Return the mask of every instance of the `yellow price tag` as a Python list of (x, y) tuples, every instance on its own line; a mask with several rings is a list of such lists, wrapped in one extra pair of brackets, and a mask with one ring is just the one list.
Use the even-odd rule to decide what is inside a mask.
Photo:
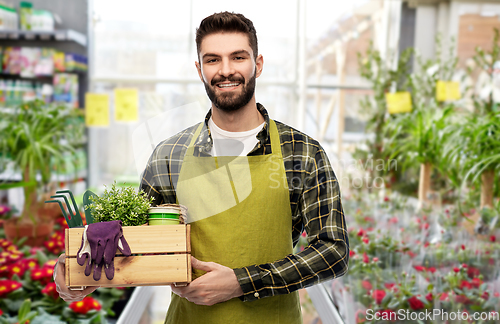
[(457, 100), (461, 98), (459, 82), (448, 81), (438, 80), (436, 84), (436, 100), (441, 102), (444, 101), (450, 101)]
[(85, 97), (85, 120), (86, 126), (92, 127), (93, 126), (109, 126), (109, 96), (106, 94), (99, 94), (87, 93)]
[(125, 122), (134, 122), (138, 120), (138, 93), (137, 89), (114, 89), (115, 109), (115, 120)]
[(406, 92), (386, 93), (385, 98), (386, 96), (387, 109), (390, 114), (409, 112), (413, 111), (412, 110), (411, 94), (409, 92), (405, 91)]

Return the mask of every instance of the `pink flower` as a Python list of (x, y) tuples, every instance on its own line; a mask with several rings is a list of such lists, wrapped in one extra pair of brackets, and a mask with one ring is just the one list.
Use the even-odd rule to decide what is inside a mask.
[(376, 262), (380, 260), (379, 259), (378, 257), (374, 257), (372, 260), (374, 261), (372, 262)]
[(362, 243), (368, 244), (369, 242), (369, 241), (368, 237), (363, 237), (362, 241), (364, 242)]
[(363, 280), (362, 282), (362, 286), (365, 290), (370, 291), (372, 288), (372, 286), (370, 282), (366, 280)]
[(387, 197), (384, 197), (384, 202), (388, 202), (390, 200), (389, 197), (385, 196)]

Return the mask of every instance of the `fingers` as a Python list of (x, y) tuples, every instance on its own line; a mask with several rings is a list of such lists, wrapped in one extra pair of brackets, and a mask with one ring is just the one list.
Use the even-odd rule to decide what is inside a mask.
[(56, 285), (56, 290), (61, 298), (67, 302), (81, 301), (84, 297), (93, 292), (100, 287), (87, 287), (86, 289), (78, 291), (74, 290), (70, 290), (66, 285), (65, 280), (65, 255), (63, 252), (59, 257), (54, 269), (54, 281)]
[(204, 262), (196, 259), (195, 257), (191, 256), (191, 260), (192, 266), (195, 270), (196, 269), (208, 272), (213, 270), (215, 269), (217, 265), (215, 263), (211, 262)]

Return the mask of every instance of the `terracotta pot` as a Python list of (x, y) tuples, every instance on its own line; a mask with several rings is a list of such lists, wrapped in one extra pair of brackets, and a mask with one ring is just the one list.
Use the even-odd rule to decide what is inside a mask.
[(17, 221), (16, 219), (11, 219), (4, 222), (3, 225), (5, 233), (7, 239), (11, 241), (17, 240), (24, 237), (29, 238), (22, 244), (28, 246), (35, 247), (40, 246), (49, 239), (53, 231), (54, 221), (42, 222), (41, 221), (35, 225), (33, 223), (27, 222), (22, 223)]

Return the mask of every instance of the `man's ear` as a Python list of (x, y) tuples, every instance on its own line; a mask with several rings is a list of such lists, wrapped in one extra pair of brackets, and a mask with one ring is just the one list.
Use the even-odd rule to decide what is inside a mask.
[(263, 68), (264, 60), (262, 55), (258, 55), (258, 57), (256, 59), (256, 78), (257, 78), (261, 75)]
[(195, 61), (195, 65), (198, 72), (199, 77), (202, 82), (204, 82), (203, 75), (202, 76), (201, 66), (199, 62)]

